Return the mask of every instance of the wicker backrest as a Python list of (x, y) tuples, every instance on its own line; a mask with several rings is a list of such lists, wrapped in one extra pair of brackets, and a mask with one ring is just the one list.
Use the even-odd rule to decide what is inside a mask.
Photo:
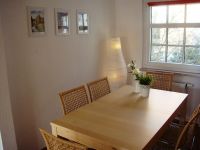
[(65, 115), (72, 111), (73, 111), (89, 103), (89, 101), (85, 87), (86, 86), (81, 86), (67, 91), (61, 92), (59, 94), (60, 98), (62, 102), (64, 113)]
[(172, 89), (173, 74), (172, 73), (156, 72), (146, 72), (146, 74), (152, 77), (152, 82), (151, 86), (152, 88), (164, 90), (171, 91)]
[(182, 147), (188, 149), (192, 149), (192, 145), (195, 132), (195, 130), (197, 125), (197, 121), (200, 115), (200, 104), (194, 111), (192, 114), (192, 115), (188, 122), (183, 129), (181, 133), (182, 134), (180, 134), (175, 147), (175, 150), (178, 150), (182, 148)]
[(109, 84), (107, 77), (103, 78), (89, 83), (87, 85), (89, 90), (91, 101), (94, 101), (101, 97), (110, 93), (111, 92)]
[(41, 129), (40, 128), (40, 133), (41, 133), (46, 145), (47, 149), (48, 150), (87, 150), (86, 146), (84, 146), (74, 142), (66, 141), (62, 139), (60, 139), (56, 137)]

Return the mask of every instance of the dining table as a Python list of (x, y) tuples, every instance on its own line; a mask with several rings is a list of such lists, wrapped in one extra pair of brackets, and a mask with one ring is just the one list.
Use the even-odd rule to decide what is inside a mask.
[(171, 122), (181, 110), (185, 108), (187, 95), (188, 94), (175, 92), (155, 89), (150, 89), (149, 97), (142, 97), (140, 93), (134, 93), (134, 88), (129, 85), (125, 85), (120, 88), (102, 97), (97, 100), (82, 107), (60, 118), (54, 120), (50, 123), (53, 135), (58, 137), (62, 137), (67, 139), (87, 146), (88, 147), (99, 150), (149, 150), (159, 139), (167, 128)]

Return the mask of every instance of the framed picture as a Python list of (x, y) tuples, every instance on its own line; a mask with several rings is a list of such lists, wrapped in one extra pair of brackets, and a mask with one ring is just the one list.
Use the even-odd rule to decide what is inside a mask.
[(89, 32), (89, 16), (87, 12), (85, 11), (77, 10), (77, 30), (78, 34), (88, 34)]
[(56, 26), (56, 35), (69, 35), (70, 33), (70, 23), (69, 21), (70, 17), (68, 11), (64, 9), (59, 8), (55, 8), (55, 20), (56, 24), (55, 22)]
[(28, 16), (29, 34), (30, 36), (45, 35), (47, 30), (46, 25), (46, 12), (45, 8), (37, 7), (27, 7), (28, 12)]

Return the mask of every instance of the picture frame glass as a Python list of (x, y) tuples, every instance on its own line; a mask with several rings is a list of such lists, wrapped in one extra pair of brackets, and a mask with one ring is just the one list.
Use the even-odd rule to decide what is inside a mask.
[(70, 33), (69, 17), (69, 15), (68, 11), (61, 9), (57, 9), (55, 10), (56, 20), (56, 34), (59, 35), (66, 35)]
[(45, 9), (43, 8), (32, 7), (28, 7), (29, 27), (29, 31), (30, 35), (44, 35), (46, 32), (46, 26), (45, 13)]
[(84, 12), (77, 12), (77, 24), (78, 28), (77, 26), (78, 30), (78, 33), (81, 34), (88, 34), (89, 32), (89, 18), (88, 13)]

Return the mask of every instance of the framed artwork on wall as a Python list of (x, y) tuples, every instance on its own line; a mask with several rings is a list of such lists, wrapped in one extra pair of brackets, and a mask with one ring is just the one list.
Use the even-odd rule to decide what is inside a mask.
[(70, 33), (70, 19), (69, 12), (67, 10), (59, 8), (55, 8), (55, 19), (56, 31), (56, 35), (69, 35)]
[(46, 9), (41, 7), (29, 7), (31, 6), (27, 7), (28, 15), (28, 25), (29, 35), (32, 36), (41, 36), (46, 34), (47, 33), (46, 18)]
[(88, 34), (89, 32), (89, 16), (87, 12), (86, 11), (78, 10), (77, 11), (77, 33), (80, 34)]

